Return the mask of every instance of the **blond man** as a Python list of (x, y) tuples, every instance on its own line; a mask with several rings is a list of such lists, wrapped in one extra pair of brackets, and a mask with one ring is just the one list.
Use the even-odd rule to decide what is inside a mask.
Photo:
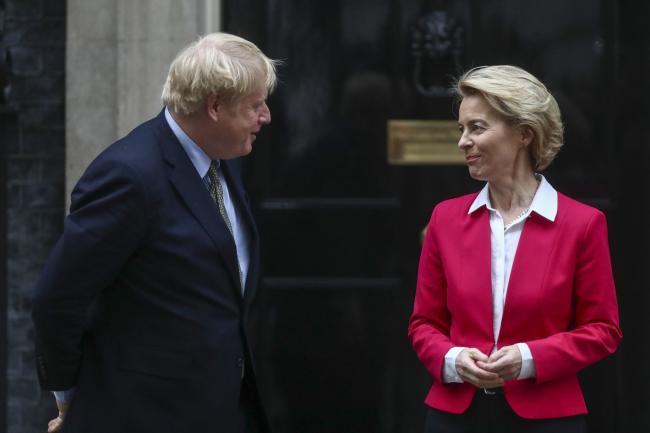
[(254, 352), (249, 341), (258, 277), (258, 235), (240, 176), (238, 158), (249, 154), (262, 127), (272, 121), (266, 98), (276, 85), (275, 63), (249, 41), (222, 32), (202, 37), (182, 50), (171, 64), (162, 97), (165, 106), (161, 113), (107, 148), (87, 169), (72, 192), (71, 207), (61, 236), (44, 269), (36, 289), (33, 304), (38, 375), (43, 389), (55, 391), (61, 415), (50, 423), (50, 430), (68, 432), (174, 433), (206, 431), (232, 433), (262, 432), (268, 430), (256, 385)]

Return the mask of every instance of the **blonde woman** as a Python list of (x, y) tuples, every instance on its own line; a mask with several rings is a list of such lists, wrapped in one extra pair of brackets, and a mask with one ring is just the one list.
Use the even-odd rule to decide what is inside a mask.
[(425, 400), (428, 407), (425, 433), (490, 431), (574, 433), (585, 431), (587, 411), (576, 373), (615, 351), (622, 337), (608, 244), (606, 221), (603, 213), (557, 192), (540, 173), (549, 165), (563, 144), (563, 129), (558, 104), (543, 84), (531, 74), (515, 66), (491, 66), (472, 69), (458, 79), (455, 90), (460, 101), (458, 125), (461, 133), (459, 144), (472, 178), (486, 182), (482, 191), (442, 202), (434, 208), (421, 254), (414, 308), (409, 324), (409, 336), (417, 355), (435, 380)]

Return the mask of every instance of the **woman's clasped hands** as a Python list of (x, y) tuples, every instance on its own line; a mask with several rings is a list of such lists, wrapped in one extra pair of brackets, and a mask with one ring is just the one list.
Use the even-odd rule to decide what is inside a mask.
[(476, 348), (468, 348), (461, 351), (456, 359), (456, 370), (463, 381), (484, 389), (502, 387), (505, 381), (516, 379), (520, 373), (522, 365), (522, 357), (518, 347), (515, 345), (503, 347), (490, 355), (486, 355)]

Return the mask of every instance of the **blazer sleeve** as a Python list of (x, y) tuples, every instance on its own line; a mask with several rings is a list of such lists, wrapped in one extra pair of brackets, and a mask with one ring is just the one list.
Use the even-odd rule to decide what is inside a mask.
[(572, 329), (541, 339), (527, 342), (533, 355), (536, 371), (536, 382), (540, 383), (576, 373), (582, 369), (613, 353), (618, 346), (622, 338), (618, 320), (618, 308), (610, 258), (606, 220), (603, 212), (597, 211), (586, 224), (583, 234), (577, 245), (573, 290), (574, 314), (574, 325)]
[(33, 299), (32, 311), (35, 333), (37, 370), (42, 388), (52, 390), (65, 390), (74, 387), (80, 365), (83, 335), (85, 331), (89, 307), (101, 291), (110, 285), (143, 238), (146, 230), (146, 194), (133, 169), (118, 161), (100, 157), (86, 171), (72, 193), (71, 213), (65, 219), (63, 232), (47, 261), (36, 287)]
[(435, 207), (428, 226), (419, 262), (416, 292), (413, 311), (409, 321), (408, 334), (417, 355), (428, 371), (436, 381), (443, 382), (442, 374), (445, 354), (454, 346), (449, 337), (450, 333), (450, 317), (447, 308), (447, 284), (436, 233), (439, 207)]

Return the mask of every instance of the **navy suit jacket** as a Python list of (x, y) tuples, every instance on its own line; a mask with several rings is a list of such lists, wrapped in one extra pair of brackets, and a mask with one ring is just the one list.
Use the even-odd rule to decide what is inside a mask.
[(250, 234), (250, 265), (243, 298), (241, 294), (235, 245), (205, 185), (164, 118), (163, 112), (109, 147), (88, 167), (73, 191), (70, 213), (65, 221), (63, 233), (46, 264), (36, 288), (33, 305), (37, 368), (42, 388), (52, 390), (76, 389), (64, 426), (64, 432), (240, 432), (243, 415), (239, 407), (242, 368), (245, 360), (250, 371), (255, 369), (248, 338), (259, 269), (257, 232), (235, 160), (221, 162), (234, 201)]

